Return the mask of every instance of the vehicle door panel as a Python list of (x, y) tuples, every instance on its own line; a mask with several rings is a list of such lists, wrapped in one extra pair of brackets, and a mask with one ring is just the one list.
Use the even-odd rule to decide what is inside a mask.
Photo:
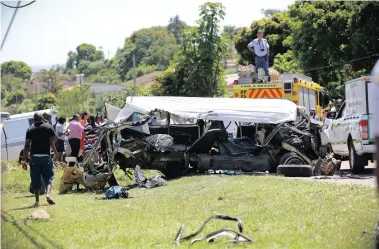
[(341, 130), (343, 125), (343, 121), (342, 112), (338, 112), (340, 113), (337, 113), (336, 118), (332, 123), (329, 135), (330, 135), (331, 140), (332, 144), (332, 148), (334, 152), (340, 153), (341, 151), (341, 144), (342, 140), (341, 135)]

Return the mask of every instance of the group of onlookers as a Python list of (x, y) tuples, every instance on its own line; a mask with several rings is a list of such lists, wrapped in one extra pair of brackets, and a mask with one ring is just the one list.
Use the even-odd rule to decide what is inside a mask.
[(66, 117), (57, 117), (55, 126), (53, 126), (57, 136), (57, 141), (56, 145), (57, 149), (57, 160), (62, 161), (62, 156), (65, 151), (67, 156), (76, 157), (79, 159), (86, 156), (92, 148), (96, 142), (98, 138), (98, 127), (104, 120), (102, 116), (96, 116), (91, 115), (87, 112), (83, 112), (81, 115), (77, 114), (73, 115), (66, 128)]

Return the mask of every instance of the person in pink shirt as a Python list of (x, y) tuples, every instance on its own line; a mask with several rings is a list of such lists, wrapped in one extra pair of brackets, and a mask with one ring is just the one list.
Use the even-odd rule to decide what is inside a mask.
[(80, 119), (78, 114), (75, 114), (72, 119), (72, 120), (67, 127), (68, 132), (69, 130), (68, 136), (68, 140), (71, 150), (71, 156), (74, 157), (79, 157), (80, 145), (83, 132), (84, 128), (79, 122)]

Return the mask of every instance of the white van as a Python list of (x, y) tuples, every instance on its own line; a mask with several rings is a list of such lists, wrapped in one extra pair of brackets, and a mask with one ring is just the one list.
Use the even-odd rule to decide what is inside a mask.
[(5, 160), (20, 161), (20, 156), (22, 156), (23, 151), (25, 143), (25, 138), (26, 132), (29, 126), (33, 124), (33, 117), (36, 112), (46, 113), (50, 114), (51, 118), (51, 123), (54, 124), (55, 122), (56, 113), (55, 109), (48, 109), (44, 110), (20, 114), (11, 115), (6, 119), (2, 120), (1, 125), (1, 160)]

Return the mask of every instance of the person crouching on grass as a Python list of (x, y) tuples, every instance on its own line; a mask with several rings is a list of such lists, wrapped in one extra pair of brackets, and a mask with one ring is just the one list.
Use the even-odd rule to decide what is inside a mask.
[(30, 149), (30, 173), (33, 191), (35, 195), (35, 200), (34, 207), (39, 206), (39, 197), (41, 185), (41, 175), (46, 187), (46, 200), (50, 205), (54, 205), (56, 203), (50, 198), (54, 173), (53, 162), (50, 153), (50, 148), (53, 150), (54, 154), (53, 160), (56, 160), (57, 151), (55, 146), (55, 142), (57, 138), (53, 128), (51, 124), (44, 122), (44, 118), (42, 114), (36, 113), (34, 115), (34, 122), (28, 129), (26, 133), (26, 138), (25, 147), (23, 151), (23, 157), (22, 166), (24, 170), (27, 170), (27, 160), (29, 151)]

